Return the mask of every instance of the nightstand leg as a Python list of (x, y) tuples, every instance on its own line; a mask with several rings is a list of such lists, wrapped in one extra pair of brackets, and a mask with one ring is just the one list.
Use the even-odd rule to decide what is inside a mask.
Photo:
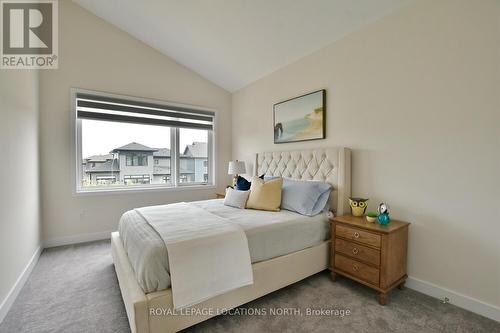
[(336, 282), (336, 273), (333, 271), (331, 271), (331, 280), (334, 282)]
[(405, 287), (405, 281), (401, 282), (398, 286), (398, 289), (403, 290)]
[(385, 293), (379, 293), (378, 297), (378, 301), (380, 305), (386, 305), (387, 301), (387, 294)]

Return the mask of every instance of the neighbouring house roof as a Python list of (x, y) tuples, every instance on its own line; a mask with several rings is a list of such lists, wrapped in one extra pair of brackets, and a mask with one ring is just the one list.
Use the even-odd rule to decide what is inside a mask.
[(113, 154), (107, 154), (103, 155), (95, 155), (88, 157), (83, 160), (86, 162), (104, 162), (108, 160), (112, 160), (113, 158)]
[(153, 156), (156, 157), (170, 157), (171, 155), (170, 149), (166, 148), (157, 148), (157, 151), (153, 152)]
[(108, 161), (100, 163), (95, 163), (93, 167), (91, 163), (87, 163), (84, 167), (84, 172), (90, 173), (105, 172), (118, 172), (120, 171), (119, 164), (118, 160), (108, 160)]
[(183, 155), (192, 157), (197, 158), (207, 158), (207, 143), (205, 142), (193, 142), (193, 144), (191, 145), (187, 145), (184, 151)]
[(149, 147), (146, 146), (135, 142), (133, 142), (126, 145), (113, 149), (111, 152), (130, 151), (152, 152), (154, 152), (158, 151), (158, 149)]

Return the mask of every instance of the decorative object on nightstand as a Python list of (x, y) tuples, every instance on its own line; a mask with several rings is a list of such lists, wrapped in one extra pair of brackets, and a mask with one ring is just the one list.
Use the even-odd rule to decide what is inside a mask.
[(406, 267), (407, 261), (407, 247), (409, 223), (395, 220), (389, 225), (381, 225), (374, 223), (369, 223), (362, 217), (356, 217), (348, 215), (331, 218), (331, 241), (332, 239), (330, 266), (332, 280), (335, 281), (337, 273), (363, 284), (379, 292), (378, 300), (380, 305), (385, 305), (387, 301), (387, 293), (395, 287), (402, 289), (407, 277)]
[(349, 203), (351, 208), (351, 212), (353, 216), (363, 216), (368, 205), (367, 203), (369, 199), (357, 198), (349, 198)]
[(366, 220), (371, 223), (373, 223), (377, 221), (378, 214), (377, 213), (377, 212), (376, 212), (371, 211), (367, 212), (366, 216)]
[(379, 214), (377, 218), (379, 224), (384, 225), (385, 225), (389, 224), (390, 220), (389, 213), (389, 206), (385, 203), (380, 203), (378, 207), (378, 212)]
[(234, 161), (230, 161), (228, 167), (228, 174), (233, 175), (233, 186), (236, 186), (236, 181), (239, 175), (242, 174), (246, 173), (245, 161), (240, 161), (236, 160)]

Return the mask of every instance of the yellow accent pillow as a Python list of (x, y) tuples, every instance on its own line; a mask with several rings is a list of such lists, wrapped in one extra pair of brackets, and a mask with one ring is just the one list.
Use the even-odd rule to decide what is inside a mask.
[(247, 203), (246, 208), (271, 211), (279, 211), (280, 209), (282, 189), (283, 179), (281, 178), (273, 179), (266, 182), (258, 177), (254, 176), (251, 181), (250, 194)]

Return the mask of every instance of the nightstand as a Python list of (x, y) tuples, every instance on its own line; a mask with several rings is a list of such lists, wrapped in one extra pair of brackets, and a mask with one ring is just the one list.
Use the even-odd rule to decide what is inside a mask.
[(377, 223), (367, 222), (365, 217), (356, 217), (348, 215), (331, 218), (331, 241), (332, 239), (330, 266), (332, 280), (335, 281), (337, 273), (363, 284), (379, 292), (378, 300), (380, 305), (385, 305), (387, 301), (387, 293), (395, 287), (403, 288), (407, 275), (406, 267), (407, 261), (407, 248), (409, 223), (395, 220), (384, 226)]
[(221, 199), (225, 198), (225, 193), (218, 192), (216, 193), (216, 197), (217, 199)]

